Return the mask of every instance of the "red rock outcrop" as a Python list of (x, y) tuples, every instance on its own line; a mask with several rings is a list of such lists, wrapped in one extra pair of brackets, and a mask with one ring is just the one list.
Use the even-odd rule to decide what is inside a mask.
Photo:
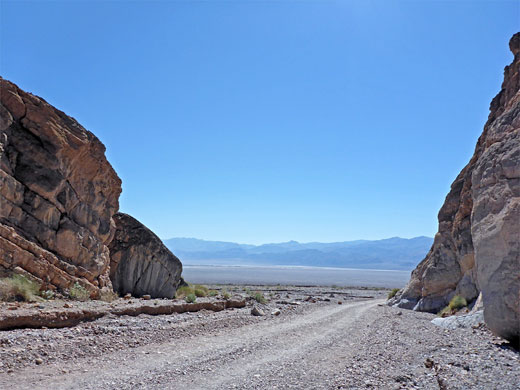
[(121, 181), (105, 157), (105, 147), (93, 134), (85, 129), (76, 121), (50, 105), (43, 99), (21, 90), (12, 83), (0, 78), (0, 271), (24, 273), (36, 279), (47, 288), (68, 288), (76, 281), (88, 289), (94, 298), (102, 287), (111, 287), (109, 276), (109, 253), (107, 245), (113, 238), (115, 227), (112, 217), (118, 209), (118, 199), (121, 192)]
[(510, 48), (514, 55), (513, 63), (506, 67), (502, 89), (491, 103), (489, 118), (477, 143), (473, 157), (453, 183), (439, 214), (439, 229), (430, 252), (412, 273), (411, 280), (403, 291), (390, 303), (405, 308), (435, 312), (443, 308), (454, 295), (461, 295), (469, 301), (473, 300), (482, 292), (485, 322), (494, 332), (507, 339), (517, 341), (520, 336), (520, 36), (519, 32), (511, 38)]

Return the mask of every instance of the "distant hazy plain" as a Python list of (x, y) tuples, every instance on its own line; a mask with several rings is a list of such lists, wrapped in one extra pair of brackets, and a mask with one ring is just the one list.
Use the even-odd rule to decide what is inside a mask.
[(380, 270), (371, 270), (300, 266), (220, 266), (198, 265), (184, 265), (183, 270), (183, 278), (190, 283), (213, 284), (227, 284), (294, 285), (331, 286), (331, 285), (361, 287), (403, 287), (410, 278), (410, 271)]

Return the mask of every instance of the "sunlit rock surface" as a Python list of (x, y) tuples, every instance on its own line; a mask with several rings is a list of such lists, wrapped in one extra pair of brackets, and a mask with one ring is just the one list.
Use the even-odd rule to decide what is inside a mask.
[(430, 252), (412, 273), (411, 280), (401, 294), (397, 295), (391, 303), (405, 308), (435, 312), (445, 307), (454, 294), (461, 295), (471, 302), (481, 290), (484, 307), (484, 316), (486, 323), (496, 334), (516, 342), (520, 337), (520, 92), (520, 32), (511, 38), (510, 48), (514, 56), (512, 64), (506, 67), (502, 89), (491, 103), (489, 117), (476, 146), (474, 155), (455, 180), (439, 213), (439, 229)]

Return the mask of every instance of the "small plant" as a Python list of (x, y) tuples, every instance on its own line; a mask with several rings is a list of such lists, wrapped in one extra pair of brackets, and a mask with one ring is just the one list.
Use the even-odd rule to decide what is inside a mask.
[(176, 291), (176, 298), (180, 299), (185, 297), (190, 294), (193, 294), (194, 292), (193, 288), (191, 286), (187, 285), (179, 287)]
[(208, 293), (208, 294), (210, 297), (214, 297), (218, 295), (218, 291), (214, 290), (210, 290)]
[(388, 299), (390, 299), (394, 297), (400, 290), (399, 288), (395, 288), (391, 290), (388, 294)]
[(90, 294), (86, 288), (81, 285), (77, 282), (70, 288), (69, 294), (70, 298), (74, 299), (72, 300), (84, 301), (88, 300), (90, 298)]
[(449, 308), (453, 311), (455, 311), (467, 306), (467, 303), (466, 299), (458, 295), (455, 295), (450, 301), (448, 305)]
[(115, 292), (114, 291), (107, 288), (105, 288), (100, 291), (100, 295), (99, 299), (102, 301), (107, 302), (111, 302), (119, 298), (119, 295)]
[(198, 297), (204, 297), (206, 296), (206, 292), (203, 290), (196, 288), (194, 290), (194, 294)]
[(207, 287), (202, 285), (195, 285), (193, 288), (193, 293), (198, 297), (203, 297), (207, 296), (209, 291)]
[(194, 285), (194, 288), (202, 290), (206, 292), (207, 293), (209, 292), (209, 288), (208, 287), (204, 285), (203, 285), (198, 284)]
[(188, 303), (194, 303), (196, 302), (196, 298), (197, 298), (195, 294), (191, 293), (189, 294), (185, 297), (185, 301)]
[(221, 294), (223, 298), (227, 300), (231, 298), (231, 294), (226, 290), (222, 290), (222, 293)]
[(252, 294), (251, 297), (259, 303), (264, 304), (267, 302), (267, 301), (263, 294), (259, 292), (256, 292)]
[(22, 275), (15, 274), (8, 278), (0, 279), (0, 299), (6, 301), (26, 301), (30, 302), (36, 300), (39, 290), (39, 286), (38, 284)]
[(47, 300), (53, 299), (55, 296), (55, 295), (54, 291), (50, 290), (43, 290), (45, 291), (41, 291), (40, 294), (41, 297)]
[(452, 298), (447, 306), (438, 313), (438, 315), (442, 317), (446, 317), (454, 314), (459, 310), (467, 306), (467, 302), (465, 298), (462, 297), (457, 295)]

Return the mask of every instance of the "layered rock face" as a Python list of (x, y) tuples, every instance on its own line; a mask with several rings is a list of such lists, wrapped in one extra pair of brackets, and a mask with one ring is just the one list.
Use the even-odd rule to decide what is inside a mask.
[(88, 289), (94, 298), (102, 287), (110, 287), (109, 270), (110, 259), (107, 245), (113, 238), (115, 227), (112, 216), (118, 209), (118, 199), (121, 192), (121, 181), (105, 157), (105, 147), (96, 137), (73, 119), (50, 105), (42, 99), (21, 90), (13, 84), (0, 78), (0, 271), (26, 273), (37, 279), (47, 288), (68, 288), (76, 281)]
[(178, 258), (173, 255), (156, 235), (133, 217), (123, 213), (117, 213), (114, 217), (116, 228), (115, 237), (109, 246), (111, 259), (110, 270), (110, 276), (115, 291), (124, 294), (130, 293), (135, 296), (140, 296), (147, 294), (154, 298), (173, 298), (176, 290), (181, 282), (182, 265)]
[(488, 326), (499, 335), (509, 340), (518, 341), (520, 336), (520, 36), (517, 32), (510, 41), (510, 48), (514, 55), (513, 63), (506, 68), (502, 89), (491, 103), (489, 118), (479, 139), (473, 157), (454, 182), (439, 213), (439, 229), (430, 252), (412, 273), (411, 280), (401, 294), (397, 295), (392, 303), (401, 307), (424, 311), (436, 312), (444, 307), (454, 295), (461, 295), (469, 301), (473, 300), (482, 292), (485, 320)]

